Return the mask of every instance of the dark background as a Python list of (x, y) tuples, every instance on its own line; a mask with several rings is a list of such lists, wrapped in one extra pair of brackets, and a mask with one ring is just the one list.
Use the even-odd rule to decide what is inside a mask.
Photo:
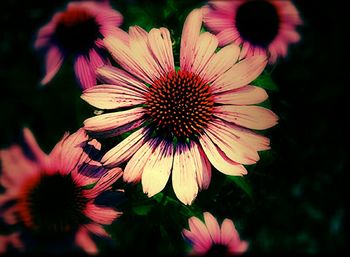
[[(226, 217), (233, 218), (242, 237), (250, 242), (250, 253), (306, 253), (319, 254), (328, 253), (339, 254), (348, 251), (346, 236), (347, 213), (345, 207), (346, 187), (345, 164), (345, 122), (349, 115), (345, 113), (345, 78), (347, 71), (346, 31), (345, 26), (346, 15), (340, 1), (294, 0), (305, 24), (298, 28), (303, 40), (289, 48), (289, 56), (269, 69), (280, 91), (269, 91), (271, 107), (280, 117), (279, 125), (265, 133), (271, 138), (272, 150), (261, 154), (262, 160), (250, 169), (246, 179), (252, 190), (251, 197), (224, 176), (215, 171), (209, 190), (200, 193), (193, 207), (185, 207), (172, 199), (173, 193), (168, 185), (165, 194), (149, 200), (141, 193), (140, 186), (125, 186), (127, 200), (120, 206), (125, 215), (109, 228), (113, 236), (114, 242), (99, 242), (103, 252), (108, 252), (116, 246), (122, 251), (132, 254), (147, 252), (156, 253), (181, 253), (186, 247), (180, 233), (187, 224), (187, 218), (202, 211), (209, 211), (220, 220)], [(43, 75), (43, 57), (32, 48), (35, 36), (39, 28), (48, 22), (54, 12), (64, 7), (67, 1), (59, 0), (54, 1), (40, 0), (31, 1), (5, 0), (1, 4), (0, 85), (1, 89), (0, 102), (0, 148), (5, 147), (17, 140), (23, 126), (30, 127), (44, 150), (48, 152), (67, 130), (73, 132), (81, 126), (84, 119), (93, 115), (93, 109), (80, 99), (80, 90), (75, 81), (71, 60), (67, 60), (57, 75), (46, 87), (40, 87), (39, 82)], [(148, 30), (153, 27), (165, 26), (171, 30), (173, 35), (179, 38), (185, 17), (191, 9), (205, 3), (198, 1), (163, 1), (111, 0), (112, 5), (125, 16), (124, 29), (133, 24), (140, 25)]]

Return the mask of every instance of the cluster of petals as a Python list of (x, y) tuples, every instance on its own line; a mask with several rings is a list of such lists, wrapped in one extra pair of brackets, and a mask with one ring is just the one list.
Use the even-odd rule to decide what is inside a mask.
[[(0, 197), (0, 216), (6, 224), (11, 225), (21, 224), (22, 229), (8, 235), (1, 235), (0, 253), (6, 250), (6, 246), (11, 245), (22, 250), (26, 248), (26, 243), (21, 241), (20, 232), (26, 230), (30, 231), (33, 227), (31, 214), (24, 205), (23, 200), (27, 195), (28, 183), (39, 181), (41, 177), (58, 175), (63, 176), (70, 176), (76, 187), (81, 189), (83, 197), (87, 200), (82, 213), (87, 218), (88, 222), (81, 224), (75, 233), (75, 243), (84, 250), (89, 253), (97, 253), (97, 247), (91, 237), (92, 234), (104, 237), (109, 237), (103, 226), (111, 224), (121, 213), (113, 208), (104, 206), (97, 205), (95, 202), (96, 197), (106, 191), (111, 189), (111, 185), (121, 177), (122, 171), (120, 168), (106, 169), (90, 157), (94, 152), (100, 148), (100, 144), (95, 140), (88, 141), (88, 137), (82, 128), (73, 134), (69, 135), (67, 134), (62, 138), (48, 155), (43, 152), (38, 145), (33, 135), (29, 129), (24, 129), (25, 148), (18, 145), (13, 145), (6, 149), (0, 151), (1, 168), (2, 172), (0, 178), (0, 182), (5, 191)], [(8, 202), (16, 202), (9, 206)], [(66, 188), (59, 188), (63, 192)], [(94, 184), (93, 188), (85, 186), (90, 186)], [(25, 150), (29, 148), (29, 152)]]

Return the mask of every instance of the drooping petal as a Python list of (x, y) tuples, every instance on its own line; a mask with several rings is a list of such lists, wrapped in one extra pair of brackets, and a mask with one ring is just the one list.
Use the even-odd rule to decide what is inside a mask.
[(278, 117), (271, 111), (265, 108), (258, 106), (242, 106), (226, 105), (221, 106), (216, 106), (214, 109), (214, 115), (222, 119), (235, 124), (241, 126), (252, 129), (263, 130), (271, 127), (277, 124)]
[(248, 84), (255, 79), (261, 74), (265, 67), (267, 63), (266, 56), (253, 56), (245, 59), (239, 62), (234, 65), (225, 73), (213, 82), (211, 86), (213, 93), (218, 93), (234, 89), (239, 88)]
[(206, 132), (205, 132), (208, 136), (218, 148), (224, 152), (227, 157), (234, 161), (238, 163), (247, 164), (247, 165), (256, 163), (259, 159), (259, 155), (258, 155), (256, 150), (248, 145), (236, 135), (228, 130), (224, 129), (216, 124), (212, 123), (207, 127)]
[(169, 178), (171, 171), (173, 160), (173, 143), (171, 142), (162, 141), (154, 150), (152, 154), (149, 158), (144, 167), (142, 175), (142, 182), (143, 192), (147, 194), (149, 198), (163, 190)]
[(35, 138), (30, 129), (26, 128), (24, 128), (23, 131), (24, 138), (31, 151), (34, 155), (37, 160), (41, 163), (45, 163), (47, 160), (47, 156), (41, 149), (37, 143)]
[(75, 237), (75, 241), (76, 245), (77, 245), (83, 249), (86, 253), (91, 254), (97, 254), (98, 252), (97, 246), (96, 245), (89, 234), (89, 232), (87, 228), (83, 227), (81, 227), (78, 231)]
[(86, 208), (84, 212), (86, 216), (96, 223), (105, 225), (109, 225), (118, 217), (119, 217), (122, 213), (115, 210), (111, 208), (98, 206), (92, 203), (92, 202), (88, 202), (90, 203), (87, 203)]
[(199, 145), (193, 141), (190, 144), (190, 148), (191, 154), (193, 158), (196, 172), (196, 177), (199, 188), (200, 189), (207, 189), (209, 186), (211, 179), (211, 166), (208, 159), (203, 151)]
[(149, 32), (148, 37), (150, 49), (151, 49), (154, 55), (160, 66), (164, 71), (166, 73), (170, 72), (175, 70), (173, 52), (172, 48), (172, 44), (169, 31), (165, 28), (161, 28), (159, 29), (153, 29)]
[(239, 88), (227, 91), (217, 94), (214, 95), (214, 101), (217, 103), (235, 105), (239, 105), (256, 104), (260, 103), (264, 101), (268, 98), (268, 96), (265, 90), (259, 87), (251, 86), (252, 85), (248, 85)]
[(114, 109), (122, 107), (129, 107), (141, 104), (145, 101), (142, 95), (138, 92), (130, 89), (126, 87), (111, 85), (99, 85), (88, 89), (83, 92), (81, 98), (93, 106), (100, 109)]
[(231, 28), (227, 28), (217, 33), (219, 34), (216, 34), (217, 37), (219, 42), (219, 46), (224, 46), (228, 44), (235, 43), (236, 45), (240, 45), (240, 43), (236, 41), (240, 36), (239, 32), (235, 29)]
[(112, 184), (118, 180), (122, 175), (122, 169), (120, 168), (112, 168), (114, 169), (110, 169), (106, 172), (103, 175), (97, 182), (92, 189), (86, 190), (84, 190), (84, 195), (85, 197), (90, 199), (94, 199), (99, 195), (104, 192), (110, 189), (111, 189)]
[(210, 60), (214, 53), (218, 45), (218, 42), (216, 37), (208, 32), (205, 32), (200, 35), (195, 46), (194, 57), (191, 62), (188, 62), (189, 67), (188, 68), (193, 72), (197, 74), (201, 73), (204, 68), (208, 65), (208, 61)]
[(225, 219), (222, 224), (221, 227), (221, 243), (225, 245), (227, 245), (233, 240), (237, 242), (238, 240), (239, 242), (239, 235), (231, 219)]
[(119, 165), (121, 163), (128, 160), (145, 142), (147, 140), (148, 134), (146, 129), (145, 128), (141, 128), (130, 135), (116, 146), (114, 147), (105, 154), (100, 162), (104, 165), (110, 167), (115, 167)]
[(220, 227), (217, 221), (209, 212), (205, 212), (204, 215), (205, 224), (206, 224), (208, 231), (214, 243), (219, 244), (221, 243), (221, 234)]
[(45, 69), (46, 69), (44, 78), (41, 80), (41, 84), (44, 85), (51, 81), (51, 80), (56, 74), (60, 68), (63, 62), (64, 58), (63, 54), (57, 46), (51, 46), (48, 51), (45, 58)]
[(193, 254), (205, 254), (209, 249), (211, 245), (206, 241), (202, 241), (201, 239), (201, 235), (199, 235), (193, 232), (186, 229), (183, 229), (183, 236), (189, 240), (190, 240), (193, 246), (193, 251), (192, 249)]
[(180, 64), (181, 70), (186, 70), (190, 69), (190, 64), (193, 63), (195, 47), (199, 36), (203, 18), (201, 9), (194, 9), (187, 17), (183, 29), (181, 38), (180, 57)]
[(103, 59), (97, 51), (93, 48), (89, 50), (89, 64), (91, 65), (91, 69), (92, 71), (95, 75), (96, 77), (96, 72), (97, 68), (99, 68), (105, 65), (106, 64), (106, 60)]
[(50, 162), (51, 162), (50, 166), (46, 172), (54, 172), (59, 171), (62, 175), (66, 175), (70, 172), (81, 163), (82, 158), (84, 150), (83, 147), (88, 139), (88, 137), (84, 129), (79, 129), (78, 131), (70, 135), (66, 134), (56, 145), (53, 149), (50, 154)]
[(201, 145), (206, 155), (213, 166), (218, 170), (223, 173), (227, 175), (237, 176), (241, 176), (247, 174), (247, 172), (243, 165), (240, 164), (235, 162), (230, 159), (216, 146), (215, 145), (207, 135), (203, 134), (199, 139)]
[(213, 55), (205, 69), (203, 69), (200, 75), (201, 75), (206, 82), (210, 83), (223, 74), (234, 65), (238, 58), (240, 50), (238, 46), (233, 44), (224, 47), (219, 51)]
[(144, 108), (135, 108), (129, 110), (113, 112), (111, 113), (103, 114), (89, 118), (84, 121), (84, 127), (87, 131), (105, 135), (106, 136), (117, 135), (126, 131), (123, 130), (119, 132), (118, 128), (124, 129), (122, 127), (126, 125), (141, 119), (144, 114)]
[(125, 87), (131, 90), (133, 90), (139, 92), (139, 94), (146, 94), (144, 93), (148, 91), (148, 89), (145, 85), (135, 78), (126, 72), (120, 69), (116, 68), (115, 67), (106, 65), (96, 70), (99, 78), (107, 83), (112, 84), (118, 86)]
[(173, 164), (172, 179), (172, 183), (174, 191), (178, 199), (182, 202), (187, 205), (191, 205), (193, 201), (197, 195), (198, 191), (198, 186), (196, 177), (195, 162), (192, 156), (189, 148), (185, 145), (178, 144), (175, 151)]
[(156, 140), (154, 139), (150, 139), (141, 146), (132, 157), (128, 162), (124, 170), (123, 178), (125, 182), (129, 182), (129, 183), (133, 182), (135, 183), (139, 181), (141, 179), (142, 173), (147, 162), (156, 146)]
[(96, 235), (103, 237), (109, 237), (109, 235), (101, 225), (94, 223), (91, 223), (84, 225), (87, 229), (87, 230)]
[(76, 58), (74, 65), (74, 70), (77, 78), (82, 88), (85, 89), (89, 88), (96, 85), (96, 77), (95, 73), (92, 69), (92, 64), (91, 66), (90, 62), (86, 56), (82, 55), (78, 55)]

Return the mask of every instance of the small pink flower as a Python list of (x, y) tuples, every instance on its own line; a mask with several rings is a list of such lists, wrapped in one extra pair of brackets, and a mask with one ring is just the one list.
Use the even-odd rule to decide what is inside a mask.
[(264, 56), (256, 56), (237, 62), (239, 55), (239, 46), (229, 45), (216, 52), (218, 44), (217, 38), (208, 32), (200, 33), (202, 22), (202, 9), (195, 9), (186, 19), (182, 35), (179, 72), (175, 70), (170, 32), (165, 28), (153, 29), (148, 33), (139, 27), (131, 27), (129, 31), (129, 43), (125, 44), (117, 37), (108, 37), (104, 39), (106, 47), (124, 70), (108, 66), (98, 69), (98, 74), (107, 84), (97, 86), (84, 91), (82, 98), (95, 107), (102, 109), (121, 109), (87, 119), (84, 123), (85, 128), (92, 136), (112, 137), (128, 131), (135, 130), (132, 134), (105, 154), (101, 161), (104, 165), (113, 167), (128, 160), (123, 176), (125, 182), (137, 182), (142, 180), (143, 191), (150, 197), (163, 190), (172, 173), (172, 185), (178, 199), (186, 204), (191, 204), (199, 190), (208, 188), (211, 178), (211, 164), (219, 171), (228, 175), (241, 176), (248, 173), (242, 164), (255, 164), (259, 159), (258, 151), (269, 149), (269, 139), (247, 129), (264, 129), (274, 126), (277, 122), (277, 116), (270, 110), (254, 105), (268, 99), (264, 89), (249, 85), (265, 68), (267, 61)]
[(49, 23), (41, 28), (38, 33), (35, 43), (35, 47), (39, 49), (43, 48), (46, 52), (46, 73), (41, 82), (44, 85), (51, 81), (60, 68), (65, 58), (71, 54), (74, 56), (74, 70), (78, 81), (83, 89), (96, 85), (96, 80), (95, 69), (109, 62), (102, 54), (104, 47), (102, 39), (104, 37), (112, 35), (119, 38), (124, 41), (127, 41), (127, 33), (118, 28), (122, 21), (122, 15), (118, 12), (114, 10), (105, 2), (99, 3), (91, 1), (83, 1), (69, 3), (66, 10), (55, 14)]
[[(0, 217), (9, 225), (18, 225), (14, 228), (21, 228), (15, 233), (7, 236), (1, 235), (0, 252), (4, 252), (9, 244), (22, 250), (26, 248), (24, 239), (23, 242), (19, 236), (20, 232), (30, 233), (39, 243), (60, 240), (73, 236), (76, 244), (88, 253), (97, 253), (97, 248), (91, 237), (90, 233), (100, 236), (109, 236), (102, 226), (111, 224), (121, 213), (109, 207), (97, 205), (94, 201), (100, 194), (110, 189), (112, 184), (122, 175), (121, 168), (116, 168), (109, 170), (105, 169), (97, 162), (89, 158), (100, 146), (96, 140), (90, 141), (82, 128), (72, 135), (65, 135), (61, 141), (57, 144), (49, 155), (45, 154), (37, 144), (30, 130), (24, 129), (24, 137), (32, 156), (28, 157), (19, 145), (14, 145), (7, 149), (0, 151), (0, 156), (2, 171), (0, 178), (0, 183), (6, 190), (4, 194), (0, 195)], [(9, 205), (10, 201), (15, 204)]]
[(233, 42), (242, 46), (241, 58), (247, 57), (258, 54), (268, 54), (270, 63), (276, 62), (278, 56), (286, 57), (287, 53), (287, 48), (290, 43), (294, 43), (300, 40), (300, 37), (296, 30), (296, 26), (302, 24), (297, 10), (290, 0), (236, 0), (218, 1), (214, 0), (204, 7), (204, 23), (209, 29), (217, 35), (219, 41), (219, 45), (223, 46)]
[(248, 245), (246, 241), (241, 240), (237, 231), (231, 219), (225, 219), (222, 223), (220, 227), (216, 219), (209, 213), (205, 211), (204, 216), (204, 223), (196, 217), (191, 217), (189, 220), (189, 224), (190, 230), (184, 229), (183, 232), (183, 236), (191, 242), (192, 248), (191, 254), (195, 255), (218, 256), (229, 256), (241, 254), (247, 251)]

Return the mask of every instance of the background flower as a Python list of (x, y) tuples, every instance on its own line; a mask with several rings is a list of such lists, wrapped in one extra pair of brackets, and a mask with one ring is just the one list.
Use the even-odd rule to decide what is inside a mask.
[(44, 48), (46, 52), (45, 62), (46, 68), (46, 74), (40, 83), (47, 84), (54, 77), (60, 68), (64, 60), (68, 55), (73, 54), (74, 58), (74, 70), (78, 81), (83, 89), (96, 85), (96, 80), (95, 69), (104, 64), (108, 63), (107, 58), (103, 56), (102, 52), (104, 47), (101, 39), (106, 36), (114, 35), (122, 40), (127, 40), (127, 34), (117, 27), (122, 24), (122, 17), (120, 13), (113, 9), (106, 3), (99, 3), (91, 1), (83, 1), (81, 2), (72, 2), (68, 4), (66, 10), (58, 12), (53, 16), (50, 22), (39, 30), (35, 44), (35, 48)]
[(186, 204), (191, 204), (199, 190), (208, 188), (211, 178), (211, 164), (218, 170), (226, 175), (241, 176), (248, 173), (242, 164), (250, 165), (255, 163), (260, 159), (256, 151), (269, 150), (269, 139), (253, 132), (246, 128), (260, 130), (269, 128), (277, 124), (277, 116), (270, 110), (253, 104), (261, 103), (268, 97), (264, 89), (248, 84), (261, 74), (267, 62), (265, 56), (255, 56), (240, 62), (236, 62), (239, 56), (239, 47), (230, 45), (215, 53), (218, 43), (215, 36), (207, 32), (201, 34), (202, 18), (202, 10), (196, 9), (190, 13), (184, 24), (181, 42), (179, 71), (175, 71), (172, 44), (169, 31), (165, 28), (153, 29), (148, 33), (139, 27), (131, 27), (129, 31), (130, 39), (127, 45), (114, 36), (105, 38), (105, 45), (115, 59), (126, 71), (108, 66), (98, 69), (98, 74), (107, 84), (97, 86), (84, 91), (82, 98), (95, 107), (108, 110), (120, 108), (125, 109), (88, 118), (84, 123), (84, 127), (91, 135), (99, 137), (112, 137), (142, 127), (106, 153), (100, 162), (107, 166), (116, 166), (128, 160), (123, 176), (126, 182), (137, 182), (141, 180), (144, 192), (150, 197), (164, 190), (171, 173), (173, 189), (178, 199)]
[(231, 256), (241, 254), (247, 251), (248, 245), (246, 241), (241, 240), (239, 235), (231, 219), (225, 219), (220, 226), (214, 216), (208, 212), (204, 212), (204, 223), (196, 217), (191, 217), (188, 221), (190, 230), (184, 229), (183, 232), (184, 237), (189, 240), (192, 246), (191, 254), (195, 255), (218, 256)]
[(227, 1), (210, 1), (204, 9), (204, 21), (208, 29), (216, 33), (221, 46), (234, 42), (235, 43), (242, 46), (241, 58), (254, 55), (267, 53), (271, 63), (276, 62), (278, 56), (286, 57), (287, 53), (287, 48), (290, 43), (295, 43), (301, 39), (295, 28), (302, 23), (297, 10), (291, 1), (269, 0), (231, 0)]
[[(70, 136), (66, 135), (55, 147), (49, 156), (42, 152), (30, 131), (29, 129), (24, 129), (24, 138), (32, 158), (28, 157), (23, 149), (17, 145), (0, 151), (0, 156), (2, 172), (0, 179), (1, 185), (5, 188), (5, 192), (0, 197), (0, 217), (3, 221), (23, 234), (29, 234), (39, 245), (34, 251), (56, 242), (61, 242), (63, 250), (66, 243), (70, 244), (73, 239), (77, 245), (89, 253), (96, 253), (98, 250), (91, 237), (91, 233), (103, 237), (109, 236), (102, 226), (111, 224), (121, 213), (111, 208), (98, 205), (94, 202), (98, 196), (111, 188), (112, 184), (123, 174), (120, 168), (109, 170), (104, 169), (99, 163), (89, 158), (100, 145), (95, 141), (88, 142), (86, 133), (81, 129)], [(22, 250), (27, 247), (29, 251), (33, 251), (32, 244), (24, 246), (25, 242), (18, 237), (17, 233), (6, 236), (1, 236), (2, 241)], [(54, 252), (58, 249), (47, 249), (43, 252)], [(6, 243), (0, 250), (5, 251)]]

